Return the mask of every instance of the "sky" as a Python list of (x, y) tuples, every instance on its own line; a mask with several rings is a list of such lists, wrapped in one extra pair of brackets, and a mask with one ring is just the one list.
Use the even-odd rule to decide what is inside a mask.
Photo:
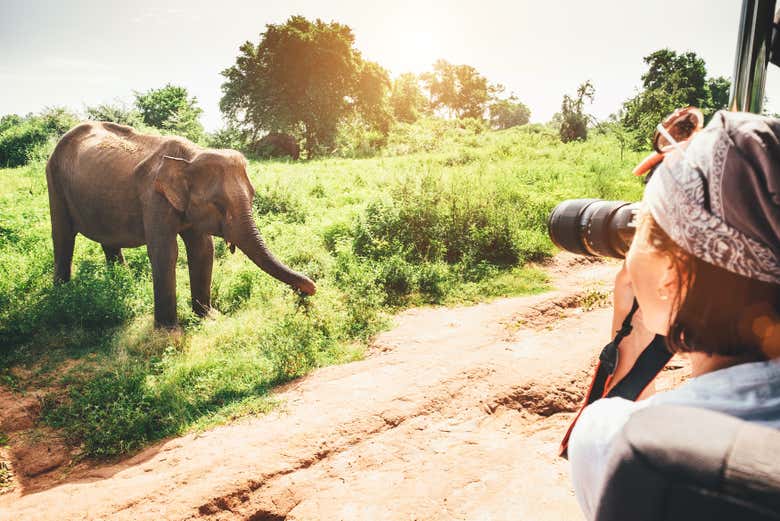
[[(575, 92), (578, 85), (589, 79), (595, 84), (596, 96), (588, 111), (602, 120), (636, 92), (645, 68), (642, 57), (664, 46), (680, 52), (692, 50), (705, 60), (710, 75), (732, 76), (741, 1), (737, 0), (560, 0), (402, 1), (370, 2), (363, 0), (287, 0), (279, 3), (262, 0), (141, 0), (127, 1), (105, 0), (0, 0), (0, 114), (36, 112), (48, 106), (66, 106), (81, 112), (85, 106), (120, 101), (131, 104), (134, 91), (144, 91), (170, 83), (186, 87), (204, 110), (202, 121), (208, 131), (224, 125), (219, 110), (221, 71), (233, 64), (243, 41), (257, 42), (267, 23), (282, 23), (292, 14), (348, 24), (354, 31), (357, 47), (366, 58), (378, 62), (394, 76), (406, 72), (420, 73), (430, 69), (435, 59), (442, 58), (452, 63), (472, 65), (490, 81), (500, 83), (532, 109), (532, 121), (546, 122), (559, 109), (563, 94)], [(780, 70), (771, 68), (767, 84), (771, 110), (780, 111)]]

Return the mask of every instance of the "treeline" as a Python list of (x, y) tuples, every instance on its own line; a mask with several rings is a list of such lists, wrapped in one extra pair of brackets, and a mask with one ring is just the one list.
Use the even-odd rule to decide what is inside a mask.
[(396, 123), (412, 123), (420, 117), (435, 115), (463, 118), (489, 119), (495, 129), (529, 122), (530, 110), (513, 96), (500, 98), (503, 87), (492, 84), (472, 66), (454, 65), (442, 60), (436, 61), (431, 72), (418, 76), (406, 73), (393, 80), (381, 65), (365, 59), (354, 45), (354, 35), (348, 26), (334, 22), (312, 21), (296, 15), (283, 24), (269, 24), (257, 43), (247, 41), (241, 47), (235, 64), (223, 71), (222, 97), (220, 105), (230, 132), (251, 148), (266, 133), (282, 133), (294, 136), (309, 157), (326, 154), (350, 144), (381, 148), (385, 143), (391, 127)]
[(10, 167), (23, 165), (33, 160), (47, 158), (54, 142), (83, 118), (98, 121), (109, 121), (132, 126), (147, 132), (182, 135), (194, 141), (206, 144), (209, 139), (199, 120), (203, 110), (197, 106), (197, 99), (188, 95), (186, 88), (170, 85), (134, 94), (134, 102), (130, 107), (120, 102), (85, 107), (83, 115), (64, 108), (48, 108), (39, 113), (22, 116), (11, 114), (0, 117), (0, 166)]
[(585, 140), (587, 136), (589, 127), (612, 133), (617, 137), (622, 147), (628, 147), (637, 151), (649, 148), (657, 125), (677, 108), (695, 106), (703, 110), (706, 121), (718, 110), (727, 108), (731, 84), (725, 77), (708, 77), (704, 60), (692, 52), (679, 53), (668, 49), (662, 49), (642, 58), (648, 69), (642, 76), (642, 88), (605, 121), (599, 121), (585, 112), (585, 105), (593, 100), (596, 92), (590, 80), (580, 85), (574, 96), (564, 95), (561, 111), (554, 116), (551, 123), (558, 131), (562, 141)]
[[(391, 130), (424, 118), (470, 119), (487, 128), (500, 129), (527, 124), (531, 111), (513, 92), (506, 96), (504, 86), (490, 82), (472, 66), (438, 60), (427, 74), (404, 73), (393, 80), (381, 65), (365, 59), (355, 45), (355, 38), (348, 25), (294, 16), (282, 24), (268, 24), (256, 44), (248, 41), (241, 45), (235, 63), (221, 72), (224, 79), (220, 106), (226, 126), (213, 133), (205, 133), (199, 120), (202, 110), (184, 87), (170, 85), (135, 94), (133, 104), (114, 103), (84, 108), (87, 119), (121, 122), (151, 132), (178, 134), (207, 146), (239, 149), (251, 156), (263, 157), (277, 153), (299, 156), (299, 147), (307, 158), (333, 154), (345, 156), (370, 155), (386, 147)], [(586, 139), (590, 128), (615, 134), (622, 148), (647, 149), (656, 124), (676, 108), (691, 105), (701, 107), (707, 117), (727, 104), (731, 82), (723, 77), (708, 77), (704, 61), (692, 52), (680, 53), (665, 48), (644, 57), (648, 70), (642, 77), (642, 88), (606, 121), (598, 121), (585, 110), (597, 92), (589, 80), (580, 85), (574, 95), (564, 95), (560, 110), (548, 124), (564, 142)], [(80, 117), (64, 109), (48, 109), (39, 114), (26, 116), (8, 115), (0, 119), (0, 165), (15, 166), (45, 155), (47, 145)]]

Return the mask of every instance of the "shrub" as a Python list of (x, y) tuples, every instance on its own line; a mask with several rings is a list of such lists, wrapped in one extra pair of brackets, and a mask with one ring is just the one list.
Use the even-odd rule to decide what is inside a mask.
[(245, 135), (239, 130), (233, 127), (228, 126), (211, 133), (206, 133), (206, 142), (208, 147), (223, 149), (231, 149), (246, 152), (247, 150), (247, 141)]
[(387, 142), (387, 136), (380, 130), (368, 124), (361, 117), (352, 117), (344, 120), (339, 124), (334, 142), (334, 149), (333, 154), (340, 157), (352, 158), (369, 157), (375, 155), (380, 152)]
[(418, 273), (418, 282), (419, 291), (425, 296), (427, 301), (432, 302), (439, 302), (445, 294), (446, 290), (446, 285), (448, 278), (448, 272), (447, 267), (437, 263), (425, 263), (420, 266)]
[(386, 155), (401, 155), (445, 149), (453, 145), (459, 146), (481, 134), (486, 130), (485, 123), (480, 120), (472, 118), (465, 118), (461, 120), (447, 120), (435, 118), (422, 118), (413, 124), (399, 123), (392, 128), (387, 138), (387, 143), (385, 151)]
[(147, 373), (141, 365), (130, 365), (101, 373), (79, 385), (75, 385), (70, 388), (67, 399), (61, 402), (51, 397), (44, 401), (43, 414), (45, 420), (50, 426), (63, 428), (71, 442), (82, 444), (84, 453), (93, 457), (104, 458), (116, 456), (138, 449), (148, 442), (175, 433), (174, 416), (165, 402), (157, 400), (147, 392), (146, 385)]
[(336, 252), (339, 244), (352, 239), (352, 228), (349, 223), (341, 222), (337, 222), (329, 225), (323, 230), (322, 235), (323, 240), (326, 250), (332, 253)]
[(33, 160), (45, 159), (48, 155), (48, 147), (52, 146), (50, 142), (59, 138), (77, 122), (76, 116), (62, 108), (49, 108), (36, 115), (30, 115), (24, 118), (13, 115), (4, 116), (0, 125), (0, 164), (7, 167), (22, 166)]
[(282, 218), (287, 222), (296, 223), (303, 223), (306, 219), (306, 212), (302, 203), (291, 193), (289, 189), (277, 183), (273, 185), (267, 185), (259, 188), (256, 193), (253, 202), (253, 207), (259, 216), (272, 215), (276, 215)]
[(374, 267), (369, 263), (363, 262), (349, 251), (344, 249), (337, 251), (336, 256), (333, 275), (337, 285), (344, 290), (347, 312), (345, 321), (347, 336), (365, 339), (371, 336), (378, 328), (382, 322), (380, 314), (381, 305), (386, 299), (383, 289), (377, 282), (377, 275)]
[(386, 295), (385, 301), (390, 304), (395, 304), (400, 302), (402, 298), (413, 291), (415, 284), (415, 273), (414, 266), (409, 264), (400, 255), (394, 255), (383, 262), (379, 264), (379, 271), (377, 281), (385, 291)]
[(128, 107), (122, 103), (118, 103), (112, 104), (102, 104), (94, 106), (87, 106), (85, 110), (88, 119), (96, 121), (103, 121), (112, 122), (133, 127), (139, 127), (144, 124), (140, 113), (136, 110)]
[(6, 311), (0, 314), (0, 344), (9, 348), (29, 341), (39, 332), (73, 328), (92, 330), (105, 330), (121, 324), (151, 304), (151, 290), (140, 286), (131, 270), (125, 266), (119, 265), (111, 266), (86, 260), (81, 262), (73, 279), (65, 284), (51, 285), (50, 257), (45, 264), (41, 263), (13, 286), (3, 289), (9, 292), (0, 297)]
[(445, 185), (439, 176), (427, 175), (418, 181), (408, 178), (391, 191), (391, 199), (378, 199), (370, 203), (355, 223), (352, 235), (354, 251), (359, 255), (375, 259), (387, 258), (400, 253), (408, 262), (435, 261), (476, 263), (484, 261), (500, 265), (516, 265), (529, 254), (534, 255), (537, 251), (524, 251), (514, 234), (521, 226), (518, 209), (510, 200), (488, 190), (477, 196), (474, 188), (467, 185)]
[(37, 151), (46, 144), (50, 136), (49, 130), (37, 120), (30, 121), (28, 120), (19, 125), (11, 127), (0, 134), (0, 164), (9, 167), (22, 166), (35, 157)]
[(204, 130), (199, 118), (203, 111), (198, 105), (197, 98), (189, 96), (187, 89), (183, 87), (168, 84), (158, 89), (151, 89), (145, 93), (135, 92), (135, 104), (139, 111), (142, 119), (145, 124), (169, 133), (183, 136), (197, 143), (204, 139)]

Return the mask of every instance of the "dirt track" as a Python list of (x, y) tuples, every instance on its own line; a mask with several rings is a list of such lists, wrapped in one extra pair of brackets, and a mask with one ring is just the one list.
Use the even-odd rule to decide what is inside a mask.
[(541, 295), (500, 300), (471, 307), (415, 309), (399, 315), (396, 328), (377, 337), (370, 357), (360, 362), (322, 369), (279, 390), (283, 408), (276, 412), (196, 435), (170, 440), (116, 465), (92, 469), (78, 479), (42, 491), (23, 495), (23, 489), (0, 497), (0, 519), (65, 519), (352, 520), (466, 519), (471, 520), (581, 520), (569, 483), (567, 463), (555, 456), (558, 442), (581, 398), (587, 369), (609, 333), (610, 310), (603, 307), (587, 312), (577, 306), (597, 288), (607, 289), (616, 265), (581, 263), (570, 257), (559, 257), (552, 271), (556, 290)]

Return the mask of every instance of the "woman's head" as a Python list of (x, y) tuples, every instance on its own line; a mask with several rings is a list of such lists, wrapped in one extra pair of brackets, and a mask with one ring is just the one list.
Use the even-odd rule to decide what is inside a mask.
[(628, 268), (646, 325), (656, 333), (666, 335), (673, 350), (698, 351), (755, 358), (780, 356), (780, 187), (780, 120), (751, 114), (723, 112), (714, 115), (708, 127), (664, 157), (646, 188), (643, 201), (644, 208), (635, 239), (627, 256)]
[(646, 209), (641, 212), (636, 235), (626, 258), (627, 268), (642, 311), (644, 324), (653, 332), (667, 336), (668, 344), (673, 351), (699, 351), (728, 356), (737, 356), (751, 359), (774, 358), (780, 354), (780, 286), (739, 275), (704, 261), (686, 252), (671, 239)]

